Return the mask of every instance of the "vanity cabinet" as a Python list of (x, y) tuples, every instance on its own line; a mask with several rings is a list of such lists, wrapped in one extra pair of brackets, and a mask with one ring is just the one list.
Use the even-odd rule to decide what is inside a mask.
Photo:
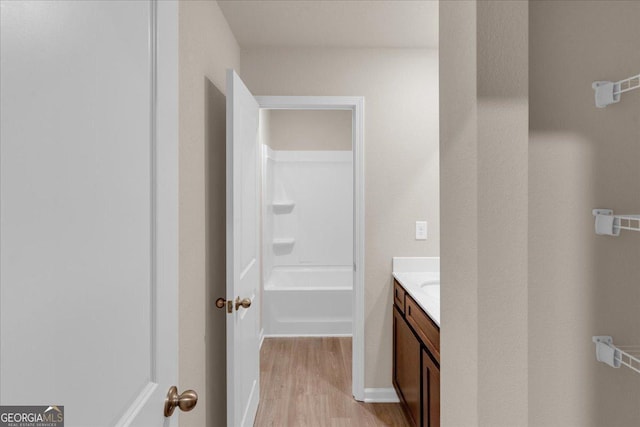
[(440, 425), (440, 373), (439, 364), (434, 361), (429, 353), (423, 348), (422, 353), (422, 414), (423, 426), (427, 426), (432, 427)]
[(421, 348), (420, 343), (417, 339), (397, 308), (394, 308), (393, 333), (394, 349), (393, 353), (394, 357), (394, 371), (393, 375), (394, 385), (412, 420), (416, 426), (420, 424), (421, 410)]
[(429, 427), (440, 427), (440, 361), (439, 328), (402, 287), (400, 283), (394, 280), (393, 339), (393, 384), (414, 426)]

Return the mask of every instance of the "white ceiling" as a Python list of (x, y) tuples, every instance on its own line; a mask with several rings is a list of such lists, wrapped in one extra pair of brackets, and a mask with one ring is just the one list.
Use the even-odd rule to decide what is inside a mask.
[(314, 1), (302, 0), (217, 0), (241, 48), (262, 47), (332, 47), (349, 48), (390, 47), (438, 48), (438, 0), (318, 0)]

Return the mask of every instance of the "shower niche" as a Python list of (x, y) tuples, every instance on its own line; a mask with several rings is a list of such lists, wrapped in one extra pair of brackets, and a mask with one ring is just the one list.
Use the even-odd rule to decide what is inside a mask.
[(262, 323), (265, 336), (336, 336), (352, 334), (353, 252), (353, 167), (351, 110), (262, 110), (260, 135), (262, 151), (262, 240), (263, 244), (262, 273), (263, 292)]

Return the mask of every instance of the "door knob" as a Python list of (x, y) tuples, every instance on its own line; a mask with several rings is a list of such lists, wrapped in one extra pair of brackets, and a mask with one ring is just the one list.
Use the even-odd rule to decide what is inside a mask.
[(226, 306), (227, 307), (227, 311), (228, 313), (232, 313), (233, 309), (233, 303), (231, 300), (227, 301), (223, 298), (218, 298), (215, 302), (216, 307), (221, 309), (225, 307)]
[(251, 301), (249, 298), (245, 298), (241, 300), (240, 297), (237, 297), (235, 303), (236, 312), (238, 310), (240, 306), (241, 306), (246, 309), (250, 307), (251, 305)]
[(196, 406), (198, 398), (197, 393), (192, 390), (188, 390), (178, 395), (177, 386), (172, 386), (168, 391), (164, 406), (164, 416), (169, 417), (172, 415), (176, 407), (185, 412), (191, 411)]

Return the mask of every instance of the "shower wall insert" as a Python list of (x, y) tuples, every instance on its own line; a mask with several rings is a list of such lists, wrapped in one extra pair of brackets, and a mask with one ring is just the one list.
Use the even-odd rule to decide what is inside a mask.
[(263, 280), (264, 286), (263, 323), (265, 336), (352, 335), (353, 251), (353, 163), (351, 151), (279, 151), (263, 145)]

